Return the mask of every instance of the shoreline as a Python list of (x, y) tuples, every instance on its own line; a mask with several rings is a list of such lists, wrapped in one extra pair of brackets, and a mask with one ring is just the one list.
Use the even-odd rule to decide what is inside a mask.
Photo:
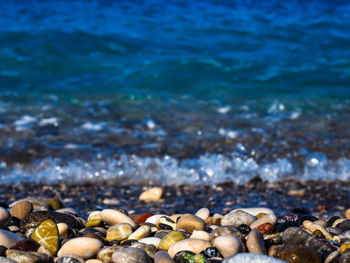
[(105, 182), (74, 184), (67, 184), (63, 183), (50, 185), (26, 183), (20, 183), (12, 185), (0, 185), (0, 196), (2, 203), (9, 204), (17, 200), (27, 198), (43, 202), (50, 197), (61, 202), (63, 207), (73, 208), (80, 215), (86, 216), (90, 211), (99, 210), (110, 208), (117, 209), (122, 209), (135, 214), (148, 212), (155, 213), (171, 213), (184, 212), (193, 213), (201, 207), (207, 207), (213, 213), (223, 213), (241, 207), (269, 207), (277, 214), (282, 214), (286, 212), (294, 212), (302, 214), (312, 214), (319, 217), (336, 214), (350, 207), (350, 182), (336, 181), (312, 181), (302, 182), (290, 180), (273, 184), (264, 182), (258, 178), (242, 185), (230, 183), (221, 184), (216, 186), (196, 185), (163, 186), (163, 194), (160, 200), (152, 202), (139, 201), (139, 196), (142, 192), (153, 186), (131, 185), (117, 185), (112, 182)]

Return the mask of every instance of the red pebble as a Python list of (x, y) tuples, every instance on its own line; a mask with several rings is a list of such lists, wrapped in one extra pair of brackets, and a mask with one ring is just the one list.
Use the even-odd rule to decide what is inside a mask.
[(272, 231), (273, 229), (273, 225), (270, 223), (266, 223), (262, 224), (258, 226), (255, 228), (253, 229), (260, 231), (263, 235), (268, 233)]
[(135, 223), (137, 224), (144, 223), (148, 217), (149, 218), (151, 216), (155, 215), (151, 213), (145, 213), (143, 214), (137, 219)]

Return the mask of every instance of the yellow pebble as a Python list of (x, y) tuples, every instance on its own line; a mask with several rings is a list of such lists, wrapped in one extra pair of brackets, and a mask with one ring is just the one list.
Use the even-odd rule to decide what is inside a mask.
[(345, 250), (350, 248), (350, 242), (347, 242), (343, 243), (340, 247), (340, 251), (342, 255)]

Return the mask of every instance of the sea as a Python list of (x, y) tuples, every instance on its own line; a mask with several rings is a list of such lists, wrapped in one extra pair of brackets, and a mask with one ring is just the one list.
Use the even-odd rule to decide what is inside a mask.
[(146, 185), (216, 185), (228, 182), (242, 184), (256, 178), (271, 183), (292, 179), (297, 181), (318, 180), (350, 181), (350, 1), (302, 0), (202, 0), (148, 0), (56, 0), (0, 0), (0, 184), (29, 183), (91, 183), (109, 181), (119, 185), (135, 184)]

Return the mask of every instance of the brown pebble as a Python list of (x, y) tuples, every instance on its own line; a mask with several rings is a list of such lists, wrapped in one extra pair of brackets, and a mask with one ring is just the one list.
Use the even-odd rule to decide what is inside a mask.
[(23, 201), (20, 201), (13, 206), (12, 207), (10, 210), (11, 215), (14, 217), (19, 218), (17, 219), (22, 219), (27, 215), (33, 211), (33, 204), (30, 202), (26, 200), (21, 200)]
[(206, 222), (201, 218), (197, 216), (190, 214), (183, 214), (178, 220), (176, 224), (176, 229), (184, 229), (191, 233), (191, 235), (194, 230), (206, 230)]
[(348, 208), (345, 212), (345, 217), (348, 219), (350, 219), (350, 208)]

